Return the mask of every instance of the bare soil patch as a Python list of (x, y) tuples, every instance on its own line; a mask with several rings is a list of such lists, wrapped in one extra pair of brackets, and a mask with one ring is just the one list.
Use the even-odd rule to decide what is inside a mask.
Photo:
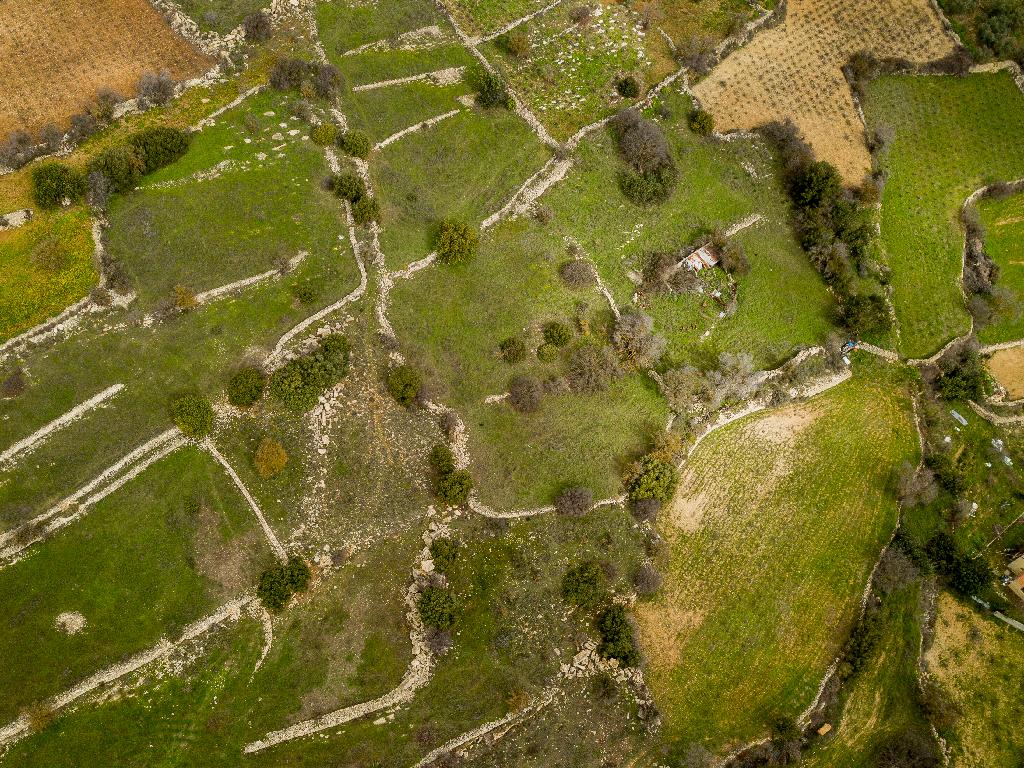
[(953, 44), (927, 0), (894, 0), (882, 4), (874, 0), (790, 0), (785, 21), (777, 27), (760, 33), (748, 45), (729, 56), (692, 90), (705, 108), (714, 114), (718, 130), (748, 130), (773, 120), (793, 119), (820, 158), (834, 163), (849, 183), (860, 183), (870, 169), (870, 158), (851, 91), (840, 69), (854, 52), (869, 51), (880, 57), (900, 57), (917, 64), (939, 59), (953, 51)]
[(988, 361), (988, 366), (993, 376), (1007, 391), (1011, 399), (1019, 399), (1024, 398), (1024, 347), (1016, 347), (1010, 349), (1000, 350), (994, 353)]
[(75, 635), (82, 631), (86, 626), (87, 622), (84, 616), (77, 612), (61, 612), (55, 619), (55, 627), (61, 632), (68, 635)]
[(0, 131), (0, 137), (15, 129), (34, 131), (50, 121), (64, 128), (70, 116), (83, 110), (100, 88), (109, 87), (126, 97), (134, 96), (140, 75), (147, 70), (169, 69), (175, 79), (189, 79), (207, 70), (214, 62), (174, 33), (157, 11), (145, 0), (4, 0), (0, 5)]

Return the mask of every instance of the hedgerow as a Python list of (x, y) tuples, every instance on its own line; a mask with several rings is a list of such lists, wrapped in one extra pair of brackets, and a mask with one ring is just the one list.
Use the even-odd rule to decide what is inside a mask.
[(131, 146), (142, 163), (142, 174), (149, 174), (174, 162), (186, 154), (190, 143), (189, 135), (183, 131), (169, 126), (151, 126), (136, 132), (128, 137), (127, 144)]
[(433, 471), (433, 490), (438, 499), (450, 505), (457, 506), (464, 504), (468, 501), (472, 486), (472, 478), (468, 471), (457, 469), (453, 453), (446, 445), (438, 443), (434, 446), (429, 457), (429, 462)]

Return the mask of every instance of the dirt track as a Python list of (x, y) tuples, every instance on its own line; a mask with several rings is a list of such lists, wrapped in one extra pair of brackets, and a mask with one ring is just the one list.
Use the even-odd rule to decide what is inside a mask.
[(841, 68), (853, 53), (866, 49), (882, 57), (902, 57), (918, 64), (948, 55), (954, 48), (927, 0), (891, 0), (882, 4), (874, 0), (790, 0), (786, 20), (779, 26), (760, 33), (749, 44), (728, 57), (692, 90), (704, 107), (714, 114), (718, 130), (750, 129), (769, 121), (790, 118), (799, 126), (819, 157), (835, 164), (849, 183), (859, 183), (870, 170), (870, 158), (864, 142), (862, 125)]
[(213, 62), (175, 34), (146, 0), (5, 0), (0, 3), (0, 129), (0, 139), (18, 127), (34, 131), (50, 121), (65, 129), (69, 116), (82, 111), (101, 87), (110, 87), (126, 98), (136, 95), (137, 80), (144, 71), (168, 69), (176, 79), (188, 79), (208, 70)]

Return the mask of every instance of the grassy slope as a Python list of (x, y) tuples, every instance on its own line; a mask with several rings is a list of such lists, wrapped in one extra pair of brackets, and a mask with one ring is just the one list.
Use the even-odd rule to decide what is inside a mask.
[[(124, 264), (145, 304), (171, 296), (174, 285), (183, 284), (199, 292), (275, 268), (301, 251), (337, 255), (343, 250), (338, 241), (345, 234), (338, 200), (318, 186), (320, 179), (328, 173), (322, 150), (303, 138), (309, 127), (287, 117), (284, 96), (269, 90), (254, 97), (220, 118), (217, 125), (198, 134), (184, 159), (146, 179), (142, 190), (116, 198), (110, 209), (109, 253)], [(215, 179), (179, 184), (191, 174), (209, 171), (225, 160), (235, 163)]]
[(949, 743), (953, 765), (974, 768), (1017, 765), (1024, 754), (1024, 739), (1018, 726), (1024, 716), (1024, 700), (1020, 695), (1024, 682), (1024, 635), (994, 619), (984, 617), (971, 607), (961, 603), (948, 594), (940, 595), (935, 641), (928, 653), (929, 670), (963, 712), (958, 722), (944, 735)]
[(420, 132), (412, 134), (381, 150), (371, 165), (374, 186), (381, 201), (383, 231), (381, 245), (390, 268), (401, 267), (430, 253), (437, 223), (444, 218), (455, 218), (476, 225), (503, 205), (526, 179), (542, 166), (549, 154), (525, 123), (512, 113), (503, 109), (483, 110), (473, 107)]
[(839, 716), (833, 726), (833, 731), (806, 754), (800, 764), (807, 768), (871, 768), (876, 748), (888, 736), (915, 722), (917, 707), (917, 661), (920, 639), (920, 623), (918, 614), (919, 586), (911, 584), (888, 597), (882, 611), (883, 630), (872, 657), (854, 679), (847, 683)]
[(970, 193), (984, 184), (1024, 176), (1024, 144), (1018, 139), (1024, 132), (1024, 97), (1008, 74), (974, 75), (965, 78), (898, 76), (882, 78), (870, 84), (865, 109), (869, 125), (892, 124), (897, 133), (886, 164), (890, 174), (883, 197), (881, 235), (893, 272), (894, 304), (901, 331), (900, 351), (909, 357), (929, 356), (950, 339), (967, 331), (970, 324), (959, 285), (962, 262), (963, 234), (957, 219), (961, 205)]
[(388, 768), (408, 768), (435, 746), (482, 723), (506, 714), (514, 704), (538, 693), (556, 674), (558, 662), (550, 647), (574, 653), (578, 634), (589, 630), (586, 619), (564, 621), (558, 586), (563, 570), (579, 557), (599, 557), (621, 574), (613, 585), (621, 592), (640, 557), (632, 520), (620, 510), (605, 510), (577, 521), (553, 517), (513, 524), (504, 536), (476, 519), (457, 523), (456, 534), (464, 543), (450, 578), (457, 597), (458, 615), (454, 648), (440, 659), (431, 682), (386, 725), (376, 725), (367, 719), (247, 757), (240, 747), (265, 731), (333, 707), (376, 696), (396, 683), (408, 659), (402, 602), (409, 561), (419, 546), (417, 529), (356, 557), (276, 622), (274, 644), (262, 670), (250, 676), (260, 644), (250, 623), (220, 632), (188, 672), (189, 684), (176, 677), (147, 683), (138, 695), (97, 706), (83, 706), (39, 735), (16, 746), (4, 765), (49, 766), (76, 754), (82, 766), (119, 764), (128, 756), (147, 754), (147, 764), (163, 762), (184, 766), (294, 766), (375, 764)]
[(1018, 194), (1002, 200), (984, 200), (979, 206), (982, 222), (985, 229), (985, 249), (1001, 270), (997, 284), (1011, 289), (1016, 296), (1017, 304), (1006, 317), (1001, 317), (980, 331), (979, 336), (983, 343), (996, 343), (1024, 338), (1024, 311), (1020, 302), (1024, 302), (1024, 194)]
[(179, 4), (183, 11), (194, 19), (202, 30), (214, 31), (220, 34), (225, 34), (237, 28), (249, 13), (265, 8), (270, 4), (265, 0), (182, 0)]
[[(0, 720), (7, 722), (23, 707), (73, 685), (94, 672), (155, 643), (161, 637), (174, 638), (184, 626), (252, 585), (259, 565), (272, 559), (265, 541), (257, 531), (249, 508), (220, 466), (204, 453), (188, 447), (167, 457), (92, 509), (88, 515), (32, 550), (30, 557), (0, 571), (0, 600), (11, 619), (0, 633), (0, 651), (8, 662), (0, 668), (0, 685), (8, 693), (0, 705)], [(89, 623), (79, 635), (67, 636), (54, 629), (53, 621), (61, 611), (78, 611)], [(215, 523), (203, 525), (189, 502), (202, 501)], [(228, 569), (221, 580), (211, 567)]]
[[(686, 503), (704, 509), (695, 528), (676, 529), (668, 512), (662, 527), (672, 550), (663, 596), (640, 616), (649, 663), (648, 681), (665, 717), (665, 736), (681, 746), (698, 740), (714, 750), (761, 735), (776, 712), (793, 717), (813, 699), (819, 680), (843, 641), (854, 616), (865, 578), (896, 521), (896, 504), (889, 486), (893, 468), (916, 452), (908, 397), (886, 371), (872, 366), (853, 380), (805, 405), (795, 405), (731, 425), (708, 438), (692, 457), (683, 484)], [(786, 436), (802, 414), (818, 414), (793, 437)], [(776, 422), (767, 435), (758, 436), (759, 425)]]
[(47, 318), (60, 313), (63, 309), (86, 295), (96, 282), (98, 275), (93, 256), (94, 246), (88, 212), (80, 207), (68, 211), (42, 215), (20, 228), (0, 233), (0, 318), (0, 341), (15, 336)]

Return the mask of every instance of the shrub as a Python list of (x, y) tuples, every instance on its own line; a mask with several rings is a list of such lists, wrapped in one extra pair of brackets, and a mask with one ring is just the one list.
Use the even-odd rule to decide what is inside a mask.
[(596, 283), (596, 272), (593, 266), (589, 262), (584, 259), (573, 259), (562, 264), (559, 273), (561, 278), (568, 288), (575, 289), (580, 289), (590, 287)]
[(158, 73), (151, 71), (143, 73), (140, 78), (138, 86), (139, 95), (144, 104), (150, 104), (160, 106), (167, 104), (174, 95), (175, 87), (174, 82), (169, 71), (165, 69)]
[(509, 385), (509, 403), (518, 411), (524, 413), (534, 412), (539, 408), (543, 395), (543, 385), (535, 376), (521, 375), (513, 378)]
[(338, 146), (341, 150), (352, 156), (364, 159), (369, 156), (371, 149), (371, 145), (369, 137), (364, 132), (356, 130), (347, 130), (339, 135), (337, 140)]
[(47, 152), (55, 152), (59, 147), (63, 139), (63, 132), (53, 123), (48, 123), (40, 129), (39, 136), (39, 140)]
[(278, 612), (285, 607), (294, 594), (304, 591), (308, 586), (311, 575), (308, 565), (296, 555), (291, 555), (286, 564), (278, 564), (266, 570), (261, 574), (257, 587), (257, 595), (266, 609), (272, 612)]
[(714, 132), (714, 119), (710, 112), (699, 109), (690, 114), (689, 127), (693, 132), (703, 136), (707, 136)]
[(662, 576), (653, 565), (646, 563), (640, 566), (634, 575), (633, 583), (638, 595), (642, 597), (649, 597), (653, 595), (660, 589), (662, 582)]
[(640, 94), (641, 88), (637, 79), (631, 75), (619, 78), (615, 83), (615, 87), (620, 96), (627, 98), (637, 98)]
[(406, 407), (411, 406), (419, 397), (423, 387), (423, 376), (414, 366), (403, 364), (390, 369), (387, 374), (386, 383), (388, 390), (397, 402)]
[(854, 294), (846, 297), (841, 303), (839, 309), (839, 321), (852, 335), (859, 336), (868, 333), (887, 329), (891, 324), (891, 320), (885, 300), (882, 296), (875, 294)]
[(453, 220), (443, 220), (440, 224), (436, 241), (437, 258), (441, 263), (453, 265), (466, 263), (474, 257), (478, 248), (479, 240), (476, 230), (467, 224)]
[(747, 275), (750, 271), (750, 266), (743, 247), (740, 243), (734, 241), (730, 241), (720, 250), (720, 266), (728, 273), (740, 277)]
[(644, 118), (634, 109), (627, 109), (618, 113), (609, 123), (612, 134), (615, 139), (620, 155), (638, 174), (644, 175), (656, 172), (663, 168), (673, 166), (669, 145), (661, 129), (654, 123)]
[(184, 394), (173, 399), (170, 406), (172, 419), (181, 432), (189, 438), (198, 439), (207, 435), (213, 426), (214, 414), (212, 407), (208, 400), (199, 394)]
[(176, 285), (173, 290), (174, 298), (174, 306), (179, 309), (185, 311), (193, 309), (199, 305), (194, 292), (191, 288), (184, 285)]
[(152, 126), (143, 129), (129, 136), (127, 143), (132, 146), (143, 163), (142, 173), (149, 174), (174, 162), (186, 154), (190, 143), (189, 134), (176, 128), (165, 126)]
[(633, 500), (630, 506), (632, 513), (638, 520), (648, 522), (652, 524), (656, 522), (657, 516), (662, 505), (661, 501), (655, 498), (643, 498)]
[(522, 338), (518, 336), (512, 336), (502, 340), (499, 344), (499, 349), (502, 356), (505, 361), (510, 364), (517, 364), (525, 359), (527, 351), (526, 345)]
[(442, 501), (453, 506), (461, 506), (468, 501), (472, 487), (472, 478), (467, 470), (457, 470), (438, 478), (435, 483), (435, 495)]
[(269, 80), (272, 87), (278, 90), (286, 91), (300, 88), (309, 70), (309, 64), (300, 58), (286, 57), (276, 61), (270, 73)]
[(289, 458), (283, 446), (275, 439), (265, 436), (261, 441), (254, 455), (254, 465), (261, 477), (268, 478), (278, 474), (283, 470)]
[(248, 42), (255, 43), (260, 43), (269, 39), (272, 34), (272, 25), (269, 17), (264, 11), (256, 11), (249, 14), (244, 18), (243, 25), (245, 38)]
[(628, 497), (634, 501), (646, 499), (655, 499), (663, 503), (668, 502), (671, 498), (678, 482), (678, 471), (673, 465), (661, 459), (648, 455), (641, 458), (634, 467), (627, 485)]
[(606, 581), (604, 574), (599, 565), (593, 561), (585, 561), (565, 571), (562, 579), (561, 590), (563, 598), (567, 603), (578, 606), (586, 610), (594, 609), (604, 602), (607, 596)]
[(34, 734), (39, 733), (47, 728), (52, 724), (56, 717), (56, 712), (52, 706), (42, 702), (38, 702), (27, 707), (22, 714), (28, 725), (30, 732)]
[(270, 381), (270, 392), (288, 408), (295, 411), (307, 411), (315, 405), (319, 396), (348, 372), (349, 345), (344, 336), (333, 334), (323, 338), (315, 350), (301, 357), (291, 360), (272, 374)]
[(615, 658), (624, 666), (634, 666), (640, 661), (633, 634), (633, 629), (623, 606), (615, 604), (607, 607), (597, 617), (596, 626), (601, 637), (598, 652), (603, 658)]
[(598, 347), (591, 344), (587, 344), (572, 351), (569, 357), (568, 366), (568, 379), (570, 387), (574, 392), (593, 393), (603, 391), (607, 388), (610, 380), (620, 375), (621, 372), (614, 357), (606, 347)]
[(342, 80), (340, 72), (334, 65), (327, 63), (320, 63), (312, 66), (312, 84), (315, 94), (322, 99), (330, 99), (335, 96), (341, 85)]
[(653, 333), (653, 319), (638, 310), (623, 311), (616, 320), (612, 334), (612, 341), (622, 358), (630, 363), (642, 366), (650, 366), (657, 362), (663, 353), (666, 345), (665, 339)]
[(592, 509), (594, 500), (592, 491), (588, 488), (581, 486), (575, 486), (563, 490), (557, 497), (555, 501), (556, 510), (561, 514), (572, 517), (581, 517)]
[(41, 208), (48, 209), (55, 208), (62, 204), (64, 199), (77, 200), (81, 198), (85, 191), (85, 178), (79, 173), (63, 163), (47, 162), (33, 169), (31, 176), (34, 200)]
[(145, 161), (135, 147), (127, 145), (110, 147), (89, 162), (88, 169), (90, 173), (97, 172), (102, 173), (108, 180), (111, 190), (115, 192), (124, 192), (134, 188), (145, 171)]
[(426, 626), (441, 630), (449, 629), (455, 625), (455, 600), (450, 591), (434, 586), (427, 586), (422, 591), (417, 602), (417, 606), (421, 619)]
[(81, 141), (95, 133), (99, 128), (98, 122), (90, 113), (83, 113), (74, 115), (70, 119), (70, 128), (69, 135), (73, 141)]
[(496, 41), (497, 45), (504, 51), (515, 58), (524, 59), (529, 55), (530, 46), (528, 33), (521, 27), (510, 31), (500, 36)]
[(536, 353), (539, 360), (548, 363), (555, 361), (558, 357), (559, 347), (549, 343), (544, 343), (538, 346), (537, 353)]
[(511, 96), (505, 83), (498, 75), (490, 72), (484, 72), (478, 77), (476, 102), (484, 108), (494, 108), (498, 107), (511, 108), (512, 102)]
[(627, 171), (620, 172), (618, 179), (620, 191), (632, 202), (638, 205), (650, 205), (663, 202), (670, 197), (675, 187), (678, 177), (678, 172), (674, 164), (664, 166), (647, 173), (639, 173)]
[(39, 155), (38, 149), (34, 144), (30, 135), (25, 130), (15, 130), (10, 133), (0, 151), (0, 164), (16, 169), (20, 168)]
[(237, 371), (229, 380), (227, 388), (228, 401), (232, 405), (238, 407), (249, 407), (255, 404), (262, 397), (266, 384), (266, 376), (261, 369), (255, 366), (246, 366)]
[(439, 475), (450, 474), (456, 470), (455, 459), (451, 449), (446, 445), (438, 443), (432, 449), (429, 455), (428, 460), (435, 473)]
[(554, 346), (559, 347), (565, 346), (572, 338), (572, 331), (567, 325), (558, 321), (553, 321), (546, 324), (543, 329), (543, 335), (545, 342)]
[(325, 122), (317, 125), (312, 128), (310, 135), (312, 141), (319, 146), (328, 146), (336, 143), (337, 135), (337, 128), (334, 124)]
[(430, 546), (430, 554), (436, 569), (443, 572), (447, 571), (455, 564), (459, 549), (458, 541), (449, 537), (434, 539)]
[(22, 394), (27, 388), (28, 384), (24, 369), (18, 366), (0, 382), (0, 398), (7, 399), (13, 398)]
[(331, 184), (334, 192), (337, 196), (350, 202), (354, 203), (366, 195), (366, 188), (365, 183), (361, 177), (357, 174), (352, 172), (345, 172), (334, 177)]
[(950, 371), (944, 374), (938, 379), (937, 386), (940, 395), (945, 399), (950, 401), (961, 400), (978, 400), (983, 398), (989, 378), (984, 365), (979, 355), (972, 353)]
[(357, 200), (353, 206), (352, 210), (353, 218), (356, 224), (361, 225), (365, 225), (371, 222), (380, 220), (380, 207), (376, 198), (371, 197), (364, 195)]

